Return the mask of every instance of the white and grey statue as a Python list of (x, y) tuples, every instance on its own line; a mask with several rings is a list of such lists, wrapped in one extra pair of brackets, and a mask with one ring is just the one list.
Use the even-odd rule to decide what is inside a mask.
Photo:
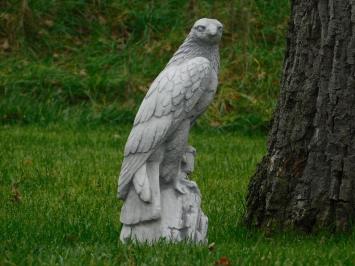
[(169, 241), (177, 241), (186, 240), (196, 242), (206, 242), (208, 220), (200, 208), (201, 199), (199, 190), (195, 182), (189, 180), (187, 176), (193, 171), (194, 165), (195, 149), (188, 145), (189, 132), (196, 120), (207, 108), (213, 99), (217, 88), (219, 67), (219, 44), (222, 35), (223, 27), (219, 21), (214, 19), (202, 18), (195, 23), (184, 42), (175, 53), (165, 68), (152, 83), (139, 109), (125, 147), (124, 157), (119, 178), (118, 197), (124, 200), (120, 220), (123, 225), (120, 237), (121, 241), (125, 242), (130, 239), (134, 241), (151, 243), (163, 238)]

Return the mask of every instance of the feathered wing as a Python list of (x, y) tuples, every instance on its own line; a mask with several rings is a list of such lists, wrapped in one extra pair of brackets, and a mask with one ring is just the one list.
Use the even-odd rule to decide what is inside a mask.
[(149, 157), (166, 139), (167, 135), (171, 132), (183, 121), (199, 100), (211, 78), (211, 63), (205, 58), (199, 56), (179, 65), (172, 65), (163, 70), (154, 81), (150, 87), (136, 115), (133, 127), (128, 138), (125, 148), (123, 161), (119, 178), (118, 198), (125, 199), (129, 190), (132, 179), (137, 170), (146, 162)]

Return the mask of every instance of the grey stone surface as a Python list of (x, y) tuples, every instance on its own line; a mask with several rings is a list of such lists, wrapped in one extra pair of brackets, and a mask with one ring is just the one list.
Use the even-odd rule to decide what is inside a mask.
[[(200, 208), (201, 200), (200, 192), (195, 182), (188, 180), (187, 174), (193, 166), (195, 150), (189, 146), (187, 151), (184, 156), (185, 158), (182, 168), (183, 177), (182, 178), (182, 186), (185, 190), (183, 194), (179, 192), (172, 186), (169, 183), (160, 185), (160, 203), (161, 209), (159, 218), (133, 224), (124, 224), (120, 236), (121, 241), (125, 242), (130, 239), (142, 242), (147, 241), (151, 243), (161, 238), (172, 241), (190, 240), (196, 242), (205, 242), (207, 233), (208, 219), (204, 214)], [(130, 217), (135, 214), (135, 208), (140, 201), (133, 187), (127, 197), (121, 212), (121, 217)], [(146, 207), (149, 211), (149, 206)]]
[(178, 241), (186, 239), (197, 242), (202, 242), (206, 240), (207, 230), (207, 218), (200, 209), (201, 197), (197, 185), (186, 177), (194, 170), (195, 149), (187, 144), (190, 129), (197, 119), (207, 108), (213, 99), (217, 88), (219, 64), (219, 43), (222, 35), (223, 25), (215, 19), (204, 18), (196, 21), (184, 42), (175, 53), (165, 68), (152, 83), (136, 115), (133, 127), (126, 143), (121, 171), (119, 176), (118, 197), (124, 201), (120, 217), (123, 226), (120, 237), (122, 241), (132, 239), (141, 242), (147, 241), (151, 243), (161, 238), (173, 241)]

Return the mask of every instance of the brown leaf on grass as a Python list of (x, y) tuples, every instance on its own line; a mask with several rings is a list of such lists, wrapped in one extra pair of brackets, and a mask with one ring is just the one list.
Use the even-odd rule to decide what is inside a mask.
[(48, 19), (44, 21), (44, 24), (48, 27), (50, 28), (53, 27), (54, 23), (53, 20)]
[(140, 85), (137, 87), (139, 91), (146, 93), (148, 90), (147, 86), (143, 85)]
[(23, 164), (26, 165), (31, 166), (29, 165), (33, 165), (33, 160), (31, 159), (25, 159), (24, 161), (23, 159)]
[(1, 46), (4, 51), (6, 51), (10, 50), (10, 45), (8, 39), (5, 39), (2, 45)]
[(104, 25), (108, 22), (107, 21), (105, 17), (100, 15), (98, 17), (99, 24)]
[(81, 69), (79, 72), (79, 75), (82, 76), (87, 76), (87, 73), (85, 69)]
[(20, 193), (16, 184), (13, 184), (12, 186), (11, 197), (11, 201), (14, 203), (20, 203), (22, 198)]
[(215, 265), (219, 265), (217, 266), (221, 265), (226, 266), (227, 264), (227, 266), (231, 265), (231, 263), (229, 259), (225, 256), (222, 256), (220, 259), (215, 262)]
[(257, 73), (257, 76), (258, 80), (261, 80), (265, 78), (266, 76), (266, 72), (262, 71), (259, 73)]
[(79, 38), (75, 38), (74, 40), (74, 44), (78, 46), (82, 45), (83, 43), (82, 42)]
[[(60, 81), (54, 79), (50, 79), (52, 80), (49, 80), (49, 83), (54, 86), (57, 86), (61, 84)], [(58, 93), (61, 93), (63, 91), (59, 90), (58, 89)]]
[(38, 31), (38, 35), (40, 36), (44, 36), (48, 35), (48, 31), (47, 31), (43, 29), (42, 29)]
[(74, 242), (78, 241), (78, 236), (74, 234), (67, 234), (64, 238), (65, 241), (70, 243), (74, 243)]
[(281, 85), (280, 84), (279, 80), (273, 80), (272, 83), (273, 85), (277, 86)]
[(218, 120), (214, 120), (210, 122), (210, 126), (213, 127), (217, 127), (221, 126), (221, 122), (217, 121)]

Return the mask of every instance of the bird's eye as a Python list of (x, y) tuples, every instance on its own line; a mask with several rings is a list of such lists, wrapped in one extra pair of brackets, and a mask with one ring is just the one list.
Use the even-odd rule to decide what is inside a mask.
[(201, 25), (200, 25), (196, 27), (196, 30), (200, 32), (202, 32), (207, 28), (205, 26)]
[(218, 30), (221, 31), (222, 31), (223, 27), (222, 26), (218, 26)]

